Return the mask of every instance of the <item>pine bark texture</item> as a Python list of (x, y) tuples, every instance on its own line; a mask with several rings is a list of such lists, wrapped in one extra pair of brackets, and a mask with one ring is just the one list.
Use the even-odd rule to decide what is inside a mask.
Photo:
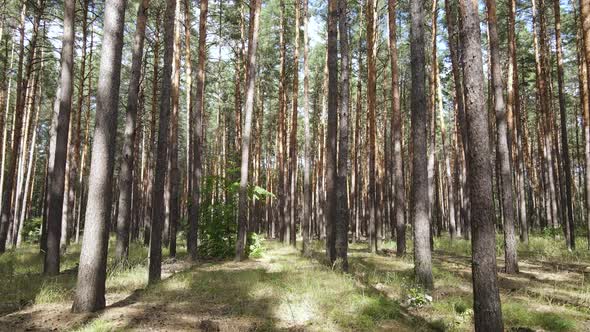
[(109, 226), (111, 222), (112, 192), (112, 184), (116, 139), (116, 124), (118, 109), (121, 66), (126, 0), (107, 0), (105, 4), (105, 17), (99, 76), (96, 99), (96, 117), (90, 171), (88, 198), (86, 207), (84, 235), (81, 251), (76, 290), (72, 310), (74, 312), (91, 312), (99, 310), (105, 307), (105, 288)]

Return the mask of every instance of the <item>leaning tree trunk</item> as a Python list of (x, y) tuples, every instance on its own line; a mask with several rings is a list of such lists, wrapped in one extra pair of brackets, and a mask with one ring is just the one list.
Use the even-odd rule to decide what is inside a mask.
[(491, 64), (494, 107), (496, 118), (497, 144), (501, 182), (501, 187), (502, 209), (504, 221), (505, 267), (505, 272), (510, 274), (518, 272), (517, 245), (515, 231), (515, 219), (513, 195), (511, 160), (509, 146), (509, 135), (506, 118), (506, 112), (503, 93), (502, 76), (499, 51), (499, 44), (497, 28), (496, 7), (496, 0), (487, 0), (488, 27), (489, 31)]
[(85, 218), (85, 229), (81, 252), (76, 291), (72, 311), (77, 312), (91, 312), (105, 308), (105, 291), (108, 239), (112, 201), (112, 184), (114, 160), (116, 141), (116, 124), (118, 109), (121, 66), (126, 0), (107, 0), (105, 4), (105, 22), (101, 60), (97, 93), (96, 120), (90, 168), (90, 174), (87, 204)]
[(142, 0), (139, 6), (137, 16), (132, 55), (131, 80), (130, 79), (127, 101), (127, 111), (125, 125), (125, 131), (119, 177), (119, 212), (117, 222), (116, 258), (120, 261), (124, 261), (128, 258), (129, 244), (129, 233), (131, 218), (132, 179), (135, 155), (133, 149), (136, 134), (139, 90), (140, 86), (142, 60), (143, 56), (143, 48), (147, 18), (147, 12), (149, 4), (149, 0)]
[(245, 118), (242, 135), (242, 141), (240, 182), (238, 212), (238, 236), (236, 244), (236, 254), (235, 259), (239, 261), (245, 259), (246, 254), (245, 250), (248, 227), (247, 213), (248, 193), (248, 176), (249, 156), (250, 138), (252, 122), (252, 116), (254, 105), (255, 84), (257, 71), (256, 56), (261, 5), (261, 0), (251, 0), (250, 27), (248, 49), (246, 89)]
[(467, 156), (469, 192), (471, 205), (472, 241), (472, 270), (474, 301), (474, 318), (476, 331), (503, 331), (503, 326), (497, 277), (495, 247), (495, 225), (493, 203), (490, 199), (492, 195), (492, 167), (490, 157), (489, 132), (488, 117), (485, 109), (484, 80), (481, 45), (480, 21), (476, 2), (461, 0), (461, 15), (463, 19), (462, 37), (464, 54), (463, 59), (466, 115), (469, 152)]
[(425, 288), (430, 289), (434, 288), (433, 281), (430, 242), (430, 229), (428, 215), (429, 208), (428, 193), (427, 149), (428, 111), (426, 106), (425, 71), (424, 30), (424, 0), (411, 1), (411, 29), (410, 34), (412, 87), (411, 92), (411, 121), (412, 125), (411, 136), (413, 144), (412, 173), (411, 199), (410, 210), (414, 228), (414, 266), (417, 282)]

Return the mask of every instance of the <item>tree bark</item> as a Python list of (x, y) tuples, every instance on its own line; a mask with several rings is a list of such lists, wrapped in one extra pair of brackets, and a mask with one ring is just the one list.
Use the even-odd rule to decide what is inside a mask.
[(309, 26), (308, 0), (303, 0), (303, 13), (304, 35), (303, 39), (304, 55), (304, 78), (303, 76), (304, 84), (303, 90), (304, 104), (304, 160), (303, 199), (303, 219), (301, 224), (303, 240), (303, 252), (304, 256), (311, 256), (312, 251), (311, 244), (310, 232), (312, 224), (312, 217), (311, 213), (312, 205), (311, 161), (311, 144), (310, 121), (309, 86), (309, 45), (308, 24)]
[(467, 129), (469, 145), (468, 162), (468, 178), (471, 207), (471, 220), (473, 232), (472, 243), (472, 270), (474, 301), (474, 319), (476, 331), (504, 331), (497, 279), (495, 248), (495, 226), (493, 205), (491, 199), (492, 195), (491, 170), (488, 117), (485, 111), (484, 82), (481, 43), (481, 34), (477, 3), (471, 1), (461, 0), (461, 13), (463, 20), (462, 40), (464, 53), (463, 60)]
[(194, 154), (192, 157), (192, 181), (191, 202), (189, 210), (189, 232), (187, 238), (187, 246), (191, 260), (196, 261), (198, 252), (197, 244), (198, 232), (198, 226), (200, 215), (200, 198), (203, 145), (203, 127), (202, 116), (204, 104), (204, 94), (206, 55), (207, 11), (208, 13), (208, 0), (201, 0), (200, 5), (198, 60), (196, 89), (194, 117), (194, 135), (193, 139), (194, 147)]
[(152, 284), (160, 281), (161, 275), (162, 249), (162, 229), (165, 217), (165, 207), (164, 200), (165, 182), (167, 167), (167, 156), (169, 141), (169, 135), (171, 103), (172, 68), (172, 64), (174, 53), (174, 35), (176, 0), (167, 0), (164, 18), (164, 46), (164, 64), (162, 72), (161, 89), (159, 108), (159, 124), (155, 171), (152, 198), (152, 223), (150, 237), (150, 251), (149, 274), (148, 282)]
[(140, 86), (142, 60), (148, 8), (149, 4), (149, 0), (142, 0), (138, 9), (132, 54), (131, 79), (129, 85), (127, 100), (127, 111), (125, 123), (125, 133), (124, 137), (122, 158), (119, 176), (119, 212), (117, 222), (117, 236), (115, 256), (118, 261), (124, 261), (128, 259), (129, 243), (129, 231), (131, 219), (131, 205), (132, 191), (134, 160), (135, 155), (133, 149), (136, 134), (139, 90)]
[(565, 185), (565, 199), (566, 207), (561, 207), (565, 209), (567, 218), (564, 222), (569, 230), (569, 238), (565, 240), (569, 250), (575, 249), (575, 229), (573, 213), (571, 186), (572, 182), (571, 163), (569, 153), (567, 129), (567, 114), (565, 97), (564, 92), (564, 80), (563, 57), (561, 33), (560, 5), (558, 0), (553, 0), (553, 6), (555, 18), (556, 55), (557, 65), (558, 91), (559, 100), (562, 151), (563, 169)]
[(378, 249), (377, 229), (376, 210), (377, 199), (375, 174), (376, 162), (376, 123), (375, 119), (376, 103), (376, 62), (377, 48), (375, 44), (376, 36), (376, 28), (377, 26), (375, 18), (376, 5), (374, 0), (367, 0), (366, 16), (367, 18), (367, 71), (368, 75), (367, 84), (368, 131), (368, 141), (369, 149), (368, 162), (369, 182), (368, 186), (369, 222), (369, 248), (370, 252), (376, 253)]
[(325, 207), (326, 233), (326, 250), (327, 256), (330, 262), (334, 262), (336, 258), (335, 236), (337, 220), (337, 198), (336, 194), (337, 182), (337, 153), (336, 142), (337, 138), (338, 114), (338, 59), (337, 48), (338, 0), (328, 0), (328, 25), (327, 58), (328, 81), (327, 88), (328, 101), (327, 106), (327, 121), (325, 151), (325, 173), (324, 177), (326, 197)]
[(118, 110), (121, 65), (126, 2), (125, 0), (107, 0), (105, 4), (105, 22), (97, 93), (96, 120), (90, 168), (90, 174), (88, 194), (88, 202), (86, 207), (85, 230), (81, 251), (76, 291), (72, 311), (77, 312), (91, 312), (105, 308), (105, 289), (108, 239), (112, 201), (112, 183), (116, 137), (116, 122)]
[(56, 101), (57, 108), (54, 112), (54, 122), (56, 126), (54, 131), (55, 139), (54, 149), (49, 150), (53, 155), (48, 177), (49, 185), (47, 231), (47, 250), (44, 261), (44, 273), (48, 275), (58, 275), (60, 265), (60, 239), (62, 235), (62, 212), (64, 196), (65, 169), (67, 156), (68, 138), (70, 122), (70, 114), (72, 105), (73, 83), (73, 62), (75, 30), (75, 0), (64, 1), (64, 30), (62, 42), (61, 67), (61, 72), (59, 90), (59, 105)]
[(236, 244), (236, 253), (235, 260), (240, 261), (246, 258), (245, 246), (248, 229), (247, 211), (248, 193), (248, 176), (249, 156), (250, 138), (254, 105), (255, 86), (257, 69), (256, 56), (261, 5), (261, 0), (251, 0), (250, 24), (247, 61), (246, 97), (245, 110), (245, 118), (242, 135), (241, 166), (238, 213), (238, 236)]
[(488, 25), (490, 40), (491, 64), (494, 107), (496, 118), (497, 144), (500, 171), (502, 207), (504, 222), (503, 228), (504, 232), (505, 258), (505, 272), (511, 274), (518, 272), (517, 245), (515, 231), (515, 217), (513, 201), (512, 170), (510, 153), (509, 149), (510, 145), (509, 137), (511, 137), (507, 127), (506, 112), (503, 93), (502, 76), (499, 51), (499, 44), (497, 28), (496, 7), (495, 0), (487, 0), (487, 5)]
[(340, 53), (341, 57), (340, 70), (340, 96), (338, 126), (339, 141), (338, 146), (338, 163), (336, 191), (337, 207), (337, 217), (335, 227), (335, 258), (340, 261), (341, 267), (343, 271), (348, 271), (348, 261), (347, 257), (348, 243), (349, 214), (347, 200), (348, 158), (348, 130), (350, 94), (349, 72), (350, 62), (348, 35), (348, 15), (347, 0), (339, 0), (339, 18)]
[(430, 236), (430, 231), (428, 215), (428, 185), (427, 152), (428, 111), (426, 105), (425, 70), (424, 31), (424, 0), (411, 1), (411, 16), (410, 47), (412, 84), (411, 95), (411, 121), (412, 125), (411, 136), (413, 144), (411, 201), (410, 209), (414, 232), (414, 269), (417, 282), (426, 289), (432, 289), (434, 286), (432, 272), (431, 253), (429, 240)]

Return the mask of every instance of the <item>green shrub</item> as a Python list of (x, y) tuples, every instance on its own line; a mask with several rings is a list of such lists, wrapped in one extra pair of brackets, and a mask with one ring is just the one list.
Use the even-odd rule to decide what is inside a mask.
[(248, 234), (247, 240), (247, 244), (246, 253), (248, 257), (255, 258), (260, 258), (264, 252), (264, 248), (263, 243), (265, 239), (264, 235), (258, 234), (254, 232), (252, 232)]
[(24, 221), (22, 232), (22, 236), (24, 241), (30, 243), (38, 243), (40, 239), (41, 235), (42, 217), (34, 217), (36, 218), (29, 219)]
[[(203, 202), (200, 211), (199, 236), (199, 253), (202, 257), (209, 258), (226, 258), (234, 255), (237, 238), (237, 209), (239, 185), (237, 182), (232, 182), (226, 178), (210, 176), (205, 179), (202, 191)], [(247, 249), (247, 254), (260, 255), (262, 252), (262, 237), (250, 234), (248, 237)], [(248, 196), (250, 200), (260, 200), (264, 202), (266, 197), (273, 197), (273, 194), (258, 186), (249, 186), (248, 191)], [(224, 192), (227, 198), (224, 203), (220, 200), (212, 200), (208, 198), (218, 195), (220, 191)], [(188, 226), (184, 225), (185, 231)]]

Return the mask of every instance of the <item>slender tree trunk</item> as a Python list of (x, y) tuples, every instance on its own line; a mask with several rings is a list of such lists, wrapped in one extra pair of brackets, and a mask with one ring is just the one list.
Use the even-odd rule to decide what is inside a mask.
[(286, 225), (285, 204), (286, 206), (286, 189), (284, 184), (286, 176), (284, 171), (285, 167), (286, 131), (285, 121), (286, 105), (285, 79), (286, 65), (285, 29), (285, 8), (284, 0), (280, 0), (279, 4), (280, 8), (279, 47), (279, 79), (278, 96), (279, 100), (278, 129), (278, 137), (279, 141), (278, 148), (278, 199), (279, 221), (279, 237), (281, 241), (285, 241)]
[(472, 249), (473, 254), (472, 263), (472, 270), (474, 301), (474, 319), (476, 331), (504, 331), (497, 279), (495, 247), (495, 226), (493, 205), (491, 199), (492, 195), (491, 170), (488, 119), (485, 111), (484, 80), (481, 45), (480, 23), (477, 4), (471, 1), (461, 0), (461, 14), (463, 18), (463, 28), (462, 35), (464, 55), (463, 60), (466, 109), (467, 130), (469, 145), (468, 178), (471, 207), (471, 220), (473, 228)]
[(563, 168), (565, 175), (565, 189), (566, 207), (561, 207), (567, 210), (567, 219), (563, 221), (569, 227), (569, 237), (566, 241), (568, 249), (575, 249), (575, 229), (573, 213), (571, 186), (572, 182), (571, 165), (569, 153), (567, 129), (567, 114), (565, 97), (564, 92), (564, 80), (563, 57), (561, 34), (560, 5), (558, 0), (553, 0), (553, 6), (555, 18), (555, 29), (556, 47), (557, 69), (558, 89), (559, 103), (562, 150)]
[(513, 201), (512, 171), (510, 153), (509, 149), (510, 145), (509, 137), (511, 137), (507, 127), (506, 111), (504, 101), (501, 70), (498, 34), (497, 29), (496, 4), (496, 0), (487, 0), (487, 5), (488, 25), (490, 40), (490, 51), (494, 107), (496, 118), (497, 144), (501, 183), (502, 210), (503, 214), (504, 222), (505, 268), (505, 272), (510, 274), (518, 272), (517, 245), (515, 231), (515, 217)]
[(191, 260), (196, 261), (198, 252), (197, 247), (198, 229), (198, 225), (200, 217), (200, 187), (202, 168), (203, 140), (203, 125), (202, 116), (204, 104), (204, 93), (206, 57), (206, 44), (207, 22), (208, 0), (201, 0), (200, 5), (198, 61), (195, 103), (195, 109), (193, 113), (194, 119), (194, 135), (193, 139), (194, 147), (194, 154), (192, 157), (192, 182), (191, 201), (189, 211), (189, 232), (187, 238), (187, 246)]
[(403, 161), (402, 140), (403, 134), (401, 130), (402, 118), (400, 103), (398, 58), (397, 45), (396, 11), (398, 3), (397, 0), (388, 0), (388, 13), (390, 58), (392, 95), (391, 98), (392, 106), (391, 134), (393, 142), (393, 174), (394, 207), (396, 238), (396, 254), (399, 258), (404, 255), (406, 251), (406, 243), (405, 238), (406, 234), (405, 225), (405, 194), (403, 182), (403, 174), (402, 165)]
[(292, 111), (290, 140), (289, 141), (289, 174), (287, 180), (289, 184), (288, 188), (290, 191), (290, 197), (289, 201), (290, 205), (289, 209), (290, 217), (289, 219), (290, 223), (290, 233), (289, 243), (294, 246), (296, 246), (296, 217), (295, 210), (297, 206), (296, 191), (297, 184), (296, 180), (297, 164), (297, 130), (298, 104), (299, 82), (299, 41), (300, 19), (300, 0), (295, 0), (295, 37), (294, 41), (293, 74)]
[(76, 290), (72, 312), (87, 312), (99, 310), (105, 307), (105, 289), (108, 239), (112, 201), (112, 184), (115, 148), (116, 144), (116, 122), (118, 110), (121, 65), (126, 2), (125, 0), (107, 0), (105, 4), (105, 21), (97, 95), (96, 121), (90, 168), (91, 176), (89, 180), (88, 199), (86, 210), (84, 239), (82, 244)]
[(339, 18), (340, 53), (341, 57), (340, 70), (340, 89), (338, 127), (339, 140), (338, 147), (338, 164), (336, 189), (337, 211), (337, 217), (335, 225), (335, 258), (340, 261), (341, 267), (344, 271), (348, 271), (348, 261), (347, 257), (348, 243), (349, 214), (347, 200), (348, 158), (348, 128), (350, 93), (349, 71), (350, 61), (348, 35), (348, 15), (347, 0), (339, 0)]
[(325, 146), (325, 173), (324, 177), (326, 197), (325, 209), (326, 231), (326, 251), (328, 259), (333, 263), (336, 259), (335, 235), (337, 220), (337, 198), (336, 194), (337, 184), (337, 154), (336, 143), (337, 139), (338, 113), (338, 59), (337, 48), (338, 0), (328, 0), (328, 39), (327, 51), (328, 89), (326, 141)]
[(308, 0), (303, 0), (303, 13), (304, 35), (303, 39), (304, 55), (304, 85), (303, 89), (304, 105), (304, 161), (303, 202), (303, 219), (301, 223), (303, 239), (303, 252), (304, 256), (310, 256), (312, 252), (310, 234), (312, 223), (312, 218), (311, 214), (312, 204), (311, 163), (311, 152), (310, 115), (309, 92), (309, 45), (308, 24), (309, 26)]
[(169, 144), (169, 163), (168, 168), (170, 200), (169, 227), (168, 237), (165, 242), (169, 244), (171, 258), (176, 256), (176, 248), (177, 226), (179, 222), (180, 194), (180, 172), (178, 166), (178, 130), (179, 114), (180, 82), (180, 56), (181, 52), (180, 29), (180, 0), (177, 0), (175, 19), (174, 42), (174, 51), (171, 98), (172, 107)]
[(431, 253), (429, 241), (430, 233), (428, 215), (428, 185), (427, 152), (428, 111), (426, 106), (425, 71), (424, 28), (424, 0), (411, 1), (411, 25), (410, 36), (412, 85), (411, 94), (412, 129), (411, 134), (413, 145), (412, 174), (411, 205), (410, 209), (414, 233), (414, 267), (417, 283), (430, 290), (434, 287), (433, 283)]
[(143, 53), (143, 48), (147, 19), (147, 13), (149, 4), (149, 0), (142, 0), (139, 6), (137, 16), (132, 55), (131, 79), (129, 86), (127, 101), (127, 112), (126, 116), (122, 158), (119, 175), (119, 212), (117, 222), (116, 258), (120, 261), (124, 261), (128, 258), (129, 244), (129, 232), (131, 219), (132, 175), (132, 171), (134, 167), (134, 156), (133, 145), (135, 141), (137, 123), (138, 101)]
[(54, 112), (55, 124), (54, 139), (54, 148), (50, 149), (51, 157), (49, 173), (48, 220), (47, 249), (44, 262), (44, 273), (48, 275), (58, 275), (60, 266), (60, 239), (62, 235), (62, 213), (64, 194), (65, 169), (67, 156), (68, 138), (70, 122), (70, 114), (72, 105), (73, 83), (73, 60), (75, 37), (74, 24), (75, 16), (75, 0), (64, 1), (64, 30), (62, 42), (61, 67), (59, 102)]
[(245, 250), (248, 227), (247, 214), (247, 208), (248, 196), (247, 198), (249, 156), (250, 138), (254, 100), (256, 75), (257, 71), (256, 56), (261, 5), (261, 0), (251, 0), (251, 4), (250, 19), (251, 21), (249, 33), (246, 88), (245, 118), (242, 135), (241, 170), (238, 211), (238, 236), (236, 244), (236, 255), (235, 259), (239, 261), (245, 259), (246, 254)]
[(372, 252), (377, 252), (378, 242), (377, 237), (376, 202), (377, 198), (376, 189), (375, 171), (376, 161), (376, 123), (375, 119), (376, 103), (376, 58), (377, 48), (375, 43), (377, 26), (375, 18), (376, 5), (374, 0), (367, 0), (366, 16), (367, 18), (367, 71), (368, 75), (367, 86), (368, 129), (368, 138), (369, 152), (368, 161), (369, 165), (368, 169), (369, 175), (368, 201), (369, 205), (369, 250)]
[[(588, 106), (583, 108), (585, 147), (584, 151), (586, 164), (586, 177), (585, 181), (586, 201), (586, 218), (588, 242), (588, 248), (590, 251), (590, 172), (587, 170), (590, 170), (590, 106)], [(585, 61), (586, 73), (584, 80), (588, 87), (588, 68), (590, 68), (590, 0), (580, 0), (581, 22), (581, 30), (583, 34), (583, 57)]]
[(162, 249), (162, 229), (165, 217), (164, 195), (167, 160), (167, 154), (169, 142), (169, 135), (171, 103), (171, 95), (172, 75), (173, 71), (172, 64), (174, 53), (174, 36), (176, 0), (167, 0), (164, 18), (165, 25), (164, 28), (164, 64), (162, 72), (161, 89), (159, 109), (159, 124), (154, 181), (152, 199), (153, 208), (152, 213), (152, 222), (150, 240), (149, 283), (153, 284), (160, 281), (161, 275)]

